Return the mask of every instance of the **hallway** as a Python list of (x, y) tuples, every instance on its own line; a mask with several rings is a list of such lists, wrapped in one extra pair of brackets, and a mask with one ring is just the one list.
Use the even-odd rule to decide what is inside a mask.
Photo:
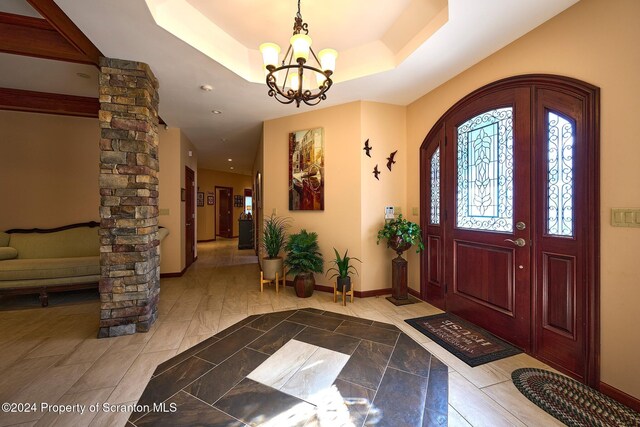
[[(331, 293), (316, 292), (308, 299), (297, 298), (291, 287), (278, 294), (268, 285), (261, 294), (258, 285), (259, 270), (253, 250), (238, 250), (236, 239), (198, 244), (198, 259), (182, 278), (162, 279), (158, 320), (149, 333), (97, 340), (99, 300), (65, 298), (65, 304), (46, 308), (12, 309), (5, 301), (0, 302), (0, 402), (9, 402), (89, 405), (93, 403), (132, 404), (138, 400), (157, 365), (250, 315), (310, 307), (394, 324), (449, 366), (449, 426), (513, 425), (540, 426), (563, 425), (522, 397), (511, 383), (510, 372), (519, 367), (546, 367), (541, 363), (524, 354), (472, 368), (462, 362), (405, 323), (404, 319), (438, 313), (437, 309), (425, 303), (396, 307), (382, 297), (358, 299), (344, 307), (334, 302)], [(25, 413), (0, 413), (0, 426), (17, 425), (93, 425), (98, 426), (125, 425), (130, 412), (91, 412), (58, 414), (38, 411)]]

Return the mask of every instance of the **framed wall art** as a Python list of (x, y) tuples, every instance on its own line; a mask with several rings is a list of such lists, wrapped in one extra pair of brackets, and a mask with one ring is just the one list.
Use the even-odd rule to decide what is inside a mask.
[(197, 206), (200, 207), (204, 207), (204, 192), (197, 192)]
[(241, 195), (234, 195), (234, 207), (243, 207), (243, 196)]
[(208, 195), (207, 198), (207, 205), (214, 205), (215, 203), (215, 195)]
[(324, 138), (323, 127), (289, 133), (289, 210), (324, 210)]

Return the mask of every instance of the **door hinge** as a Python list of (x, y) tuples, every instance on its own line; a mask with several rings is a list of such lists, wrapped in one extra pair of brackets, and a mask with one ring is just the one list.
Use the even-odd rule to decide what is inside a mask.
[(444, 292), (446, 295), (448, 288), (447, 284), (445, 281), (444, 286)]
[(446, 222), (447, 218), (447, 210), (445, 209), (443, 213), (444, 219)]
[(445, 145), (445, 147), (448, 143), (448, 141), (447, 136), (444, 137)]

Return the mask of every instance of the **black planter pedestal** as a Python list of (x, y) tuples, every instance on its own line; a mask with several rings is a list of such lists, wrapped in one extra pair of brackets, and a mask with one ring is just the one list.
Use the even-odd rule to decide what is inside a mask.
[(392, 260), (392, 296), (385, 298), (397, 306), (412, 304), (417, 301), (414, 299), (409, 297), (408, 292), (408, 275), (407, 266), (408, 262), (400, 255)]

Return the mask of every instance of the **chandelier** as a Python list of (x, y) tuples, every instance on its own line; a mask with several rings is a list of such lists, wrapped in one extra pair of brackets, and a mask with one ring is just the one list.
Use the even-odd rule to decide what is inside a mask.
[[(266, 81), (269, 88), (268, 94), (283, 104), (289, 104), (295, 102), (298, 108), (302, 102), (308, 105), (316, 105), (321, 101), (326, 99), (326, 93), (332, 85), (331, 76), (335, 69), (337, 53), (334, 49), (322, 49), (317, 56), (311, 47), (312, 41), (308, 34), (308, 24), (303, 22), (300, 10), (300, 0), (298, 0), (298, 11), (294, 19), (293, 35), (290, 39), (290, 45), (279, 66), (278, 59), (281, 49), (276, 43), (262, 43), (259, 48), (262, 54), (265, 68), (267, 72)], [(318, 66), (316, 67), (307, 64), (310, 53)]]

